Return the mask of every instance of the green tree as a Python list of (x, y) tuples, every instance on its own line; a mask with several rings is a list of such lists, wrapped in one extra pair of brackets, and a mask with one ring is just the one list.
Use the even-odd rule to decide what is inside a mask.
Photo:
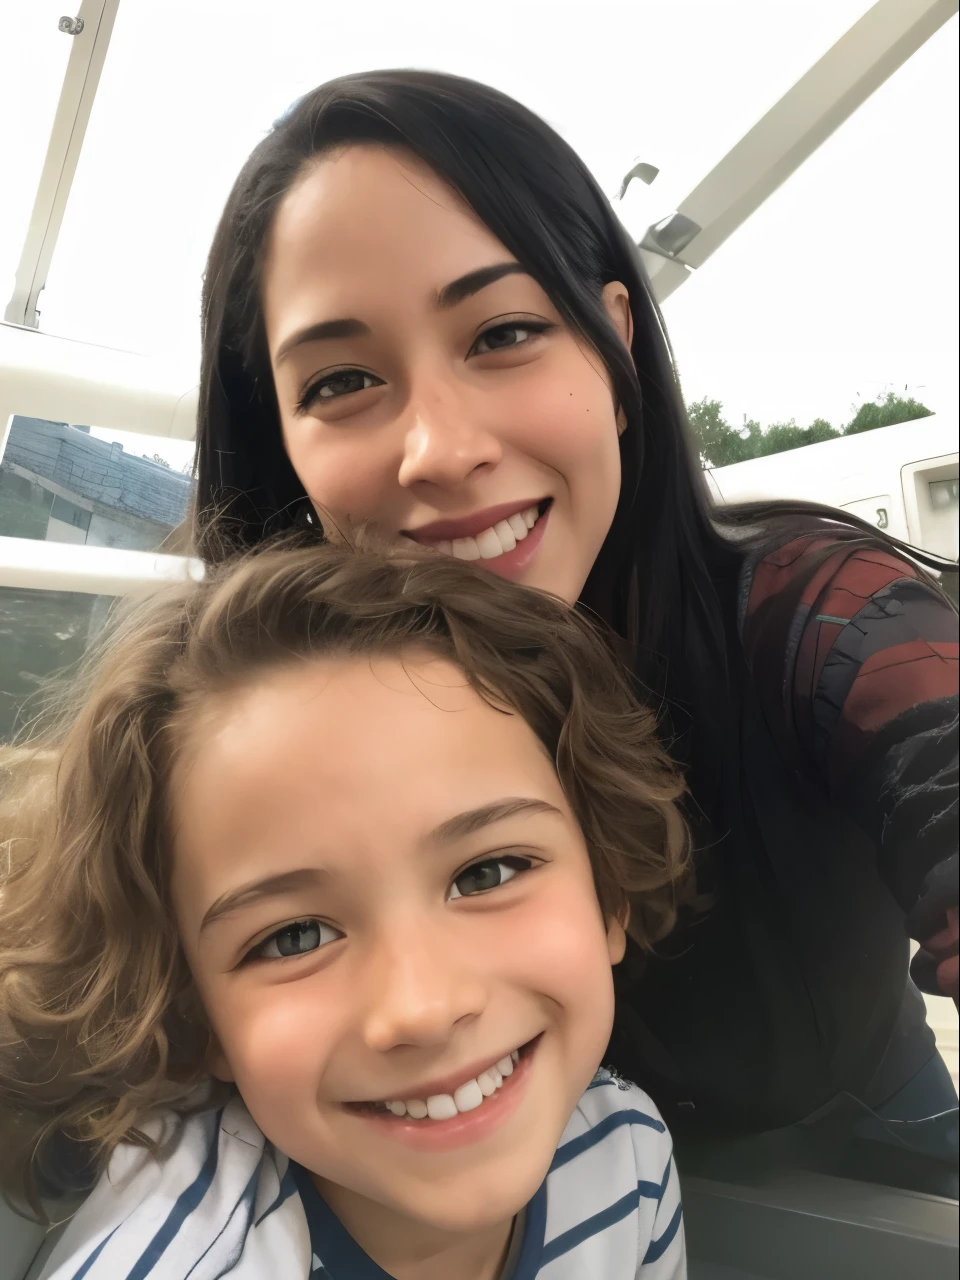
[(722, 418), (722, 402), (706, 399), (688, 405), (688, 418), (703, 462), (710, 467), (720, 467), (744, 460), (754, 455), (752, 442), (754, 437), (760, 434), (759, 423), (747, 423), (742, 433), (736, 431)]
[(912, 397), (906, 398), (901, 397), (892, 392), (888, 392), (885, 399), (878, 397), (873, 401), (866, 402), (858, 408), (853, 418), (844, 429), (843, 434), (848, 435), (860, 433), (864, 431), (911, 421), (932, 415), (933, 411)]
[(775, 423), (763, 430), (756, 421), (746, 422), (742, 429), (734, 429), (723, 417), (722, 402), (705, 398), (688, 405), (688, 418), (704, 464), (711, 467), (722, 467), (757, 457), (766, 456), (851, 434), (930, 416), (933, 411), (914, 399), (900, 397), (890, 391), (886, 396), (860, 406), (851, 422), (839, 430), (824, 418), (817, 418), (807, 427), (799, 427), (794, 420), (784, 423)]

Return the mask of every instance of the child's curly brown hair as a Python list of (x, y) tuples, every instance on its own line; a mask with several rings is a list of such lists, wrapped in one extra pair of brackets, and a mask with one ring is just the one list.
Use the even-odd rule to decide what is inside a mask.
[[(117, 625), (48, 732), (1, 760), (0, 853), (0, 1185), (11, 1202), (39, 1208), (39, 1189), (50, 1183), (58, 1147), (78, 1142), (102, 1169), (118, 1142), (149, 1143), (139, 1126), (159, 1106), (185, 1107), (205, 1081), (209, 1030), (179, 943), (169, 898), (170, 817), (167, 785), (179, 747), (208, 697), (253, 680), (264, 668), (325, 656), (373, 656), (416, 648), (453, 661), (490, 704), (521, 714), (549, 752), (589, 849), (599, 903), (607, 919), (629, 915), (629, 932), (647, 950), (672, 928), (688, 876), (688, 835), (676, 803), (685, 788), (658, 740), (654, 714), (636, 702), (625, 672), (592, 622), (553, 597), (522, 588), (448, 558), (283, 542), (152, 599)], [(210, 1083), (209, 1106), (226, 1087)]]

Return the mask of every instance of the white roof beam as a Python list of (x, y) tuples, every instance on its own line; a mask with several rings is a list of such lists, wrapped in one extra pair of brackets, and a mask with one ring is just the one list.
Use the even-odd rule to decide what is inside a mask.
[(73, 41), (30, 220), (15, 278), (14, 291), (7, 305), (4, 318), (9, 322), (36, 328), (38, 324), (38, 299), (45, 285), (72, 184), (120, 0), (83, 0), (75, 18), (61, 19), (61, 32)]
[[(676, 213), (700, 228), (677, 252), (669, 252), (669, 238), (681, 225), (675, 215), (652, 227), (640, 246), (659, 301), (664, 301), (734, 233), (780, 185), (958, 10), (959, 0), (878, 0), (727, 154), (678, 207)], [(655, 249), (658, 237), (668, 243), (667, 253)]]

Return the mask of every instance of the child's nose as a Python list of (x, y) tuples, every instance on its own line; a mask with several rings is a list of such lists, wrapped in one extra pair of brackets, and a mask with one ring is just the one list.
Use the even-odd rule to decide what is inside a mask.
[(479, 1015), (486, 1005), (486, 989), (476, 969), (462, 962), (462, 958), (442, 946), (411, 942), (408, 936), (399, 946), (381, 946), (372, 962), (368, 978), (368, 995), (364, 1015), (363, 1035), (368, 1046), (378, 1052), (385, 1052), (400, 1045), (442, 1045), (456, 1025)]

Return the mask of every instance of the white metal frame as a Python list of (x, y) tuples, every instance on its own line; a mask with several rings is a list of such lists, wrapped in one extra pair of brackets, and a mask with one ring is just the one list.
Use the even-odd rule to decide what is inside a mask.
[(674, 257), (663, 257), (642, 249), (658, 300), (662, 303), (734, 233), (780, 185), (958, 10), (959, 0), (878, 0), (735, 146), (680, 204), (676, 212), (702, 228)]
[(111, 548), (48, 542), (16, 537), (0, 537), (0, 587), (48, 590), (140, 598), (167, 584), (202, 578), (204, 570), (200, 561), (185, 557)]
[[(120, 0), (83, 0), (78, 15), (85, 25), (74, 41), (5, 324), (0, 322), (0, 455), (12, 413), (182, 439), (194, 438), (197, 394), (192, 378), (157, 360), (38, 333), (37, 300), (46, 280)], [(686, 198), (677, 211), (701, 229), (680, 251), (670, 257), (644, 252), (658, 299), (664, 301), (905, 61), (957, 11), (960, 0), (880, 0), (800, 79)], [(186, 559), (141, 553), (0, 538), (0, 585), (138, 595), (192, 570)]]
[(15, 279), (14, 292), (4, 312), (6, 321), (36, 328), (38, 324), (37, 301), (45, 285), (99, 81), (120, 0), (83, 0), (75, 17), (84, 24), (77, 35), (62, 35), (73, 42), (34, 204)]

